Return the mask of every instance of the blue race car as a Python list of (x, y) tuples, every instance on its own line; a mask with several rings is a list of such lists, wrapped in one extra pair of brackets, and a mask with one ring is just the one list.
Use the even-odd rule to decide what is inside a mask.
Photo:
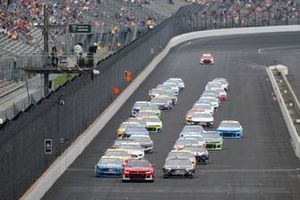
[(226, 138), (241, 138), (243, 135), (243, 129), (241, 125), (238, 121), (230, 120), (226, 120), (222, 121), (217, 129), (217, 131), (221, 137)]
[(121, 158), (116, 157), (112, 157), (102, 156), (98, 162), (95, 167), (95, 172), (97, 177), (112, 176), (120, 176), (122, 175), (124, 160)]

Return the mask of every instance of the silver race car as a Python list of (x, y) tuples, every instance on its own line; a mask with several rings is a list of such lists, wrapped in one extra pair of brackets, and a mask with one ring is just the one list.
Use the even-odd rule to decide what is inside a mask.
[(190, 178), (194, 178), (193, 177), (195, 173), (195, 168), (193, 164), (189, 158), (171, 158), (167, 160), (166, 161), (163, 167), (163, 177), (166, 178), (170, 177), (171, 176), (182, 176)]

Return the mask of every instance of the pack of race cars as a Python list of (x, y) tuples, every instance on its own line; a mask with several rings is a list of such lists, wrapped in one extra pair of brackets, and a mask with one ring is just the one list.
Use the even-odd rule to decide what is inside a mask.
[[(112, 176), (120, 177), (123, 182), (132, 180), (153, 182), (155, 177), (154, 172), (154, 165), (145, 158), (145, 154), (153, 152), (154, 148), (154, 144), (150, 134), (159, 133), (163, 128), (163, 124), (161, 120), (162, 110), (170, 111), (177, 104), (178, 96), (185, 87), (184, 82), (179, 78), (171, 78), (154, 88), (148, 91), (149, 101), (136, 101), (132, 108), (131, 113), (132, 117), (121, 123), (117, 131), (117, 138), (111, 148), (107, 149), (96, 165), (95, 172), (97, 177)], [(226, 100), (229, 89), (229, 82), (224, 78), (217, 78), (208, 82), (202, 94), (185, 116), (186, 125), (184, 126), (166, 159), (163, 168), (163, 177), (180, 176), (193, 178), (196, 170), (196, 165), (204, 165), (208, 163), (210, 150), (223, 150), (223, 138), (240, 138), (244, 135), (242, 127), (238, 121), (228, 120), (222, 121), (219, 125), (216, 131), (208, 131), (203, 129), (207, 127), (210, 128), (214, 127), (214, 114), (220, 106), (220, 103)]]

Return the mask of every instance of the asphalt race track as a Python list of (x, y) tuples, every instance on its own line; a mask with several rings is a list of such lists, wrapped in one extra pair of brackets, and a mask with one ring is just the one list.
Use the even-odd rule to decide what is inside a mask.
[[(299, 33), (276, 33), (272, 34), (236, 36), (200, 39), (186, 43), (174, 48), (119, 111), (84, 152), (45, 195), (43, 199), (48, 200), (58, 199), (63, 200), (153, 200), (210, 199), (214, 200), (219, 199), (280, 199), (300, 199), (300, 161), (296, 158), (291, 145), (288, 131), (278, 105), (273, 99), (271, 93), (271, 87), (266, 74), (264, 65), (272, 65), (274, 55), (278, 54), (278, 63), (283, 61), (295, 71), (298, 55), (285, 60), (284, 52), (278, 51), (272, 54), (258, 54), (258, 48), (271, 48), (281, 46), (300, 46), (300, 40)], [(148, 90), (170, 77), (182, 77), (187, 87), (178, 97), (178, 105), (169, 112), (164, 112), (162, 116), (163, 129), (161, 133), (151, 135), (155, 145), (155, 152), (145, 156), (156, 165), (156, 178), (154, 183), (122, 183), (119, 178), (96, 178), (94, 174), (94, 166), (106, 149), (110, 147), (116, 137), (116, 131), (120, 123), (129, 117), (131, 107), (136, 100), (148, 100)], [(215, 114), (215, 129), (221, 120), (230, 119), (235, 119), (240, 121), (244, 129), (244, 137), (240, 139), (224, 139), (225, 149), (220, 152), (211, 152), (209, 163), (205, 166), (197, 166), (195, 179), (173, 178), (163, 180), (161, 171), (166, 156), (171, 149), (183, 126), (186, 112), (203, 91), (206, 83), (216, 77), (225, 77), (231, 85), (228, 101), (222, 103), (220, 108)], [(200, 66), (199, 61), (200, 53), (211, 52), (216, 58), (215, 66), (208, 65)]]

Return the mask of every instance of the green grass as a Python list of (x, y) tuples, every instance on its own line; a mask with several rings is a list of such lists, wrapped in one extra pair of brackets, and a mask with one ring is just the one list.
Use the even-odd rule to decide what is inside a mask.
[[(72, 79), (75, 76), (77, 76), (77, 74), (63, 74), (59, 76), (53, 80), (53, 84), (54, 88), (55, 89), (62, 85), (68, 80)], [(96, 63), (100, 62), (102, 60), (103, 60), (115, 52), (113, 51), (109, 51), (96, 58)]]
[(63, 74), (59, 76), (53, 80), (53, 84), (54, 88), (55, 89), (64, 84), (66, 81), (71, 79), (75, 76), (77, 76), (77, 74)]
[(112, 54), (116, 52), (114, 51), (109, 51), (102, 54), (102, 55), (97, 58), (96, 59), (96, 63), (97, 63), (103, 60)]

